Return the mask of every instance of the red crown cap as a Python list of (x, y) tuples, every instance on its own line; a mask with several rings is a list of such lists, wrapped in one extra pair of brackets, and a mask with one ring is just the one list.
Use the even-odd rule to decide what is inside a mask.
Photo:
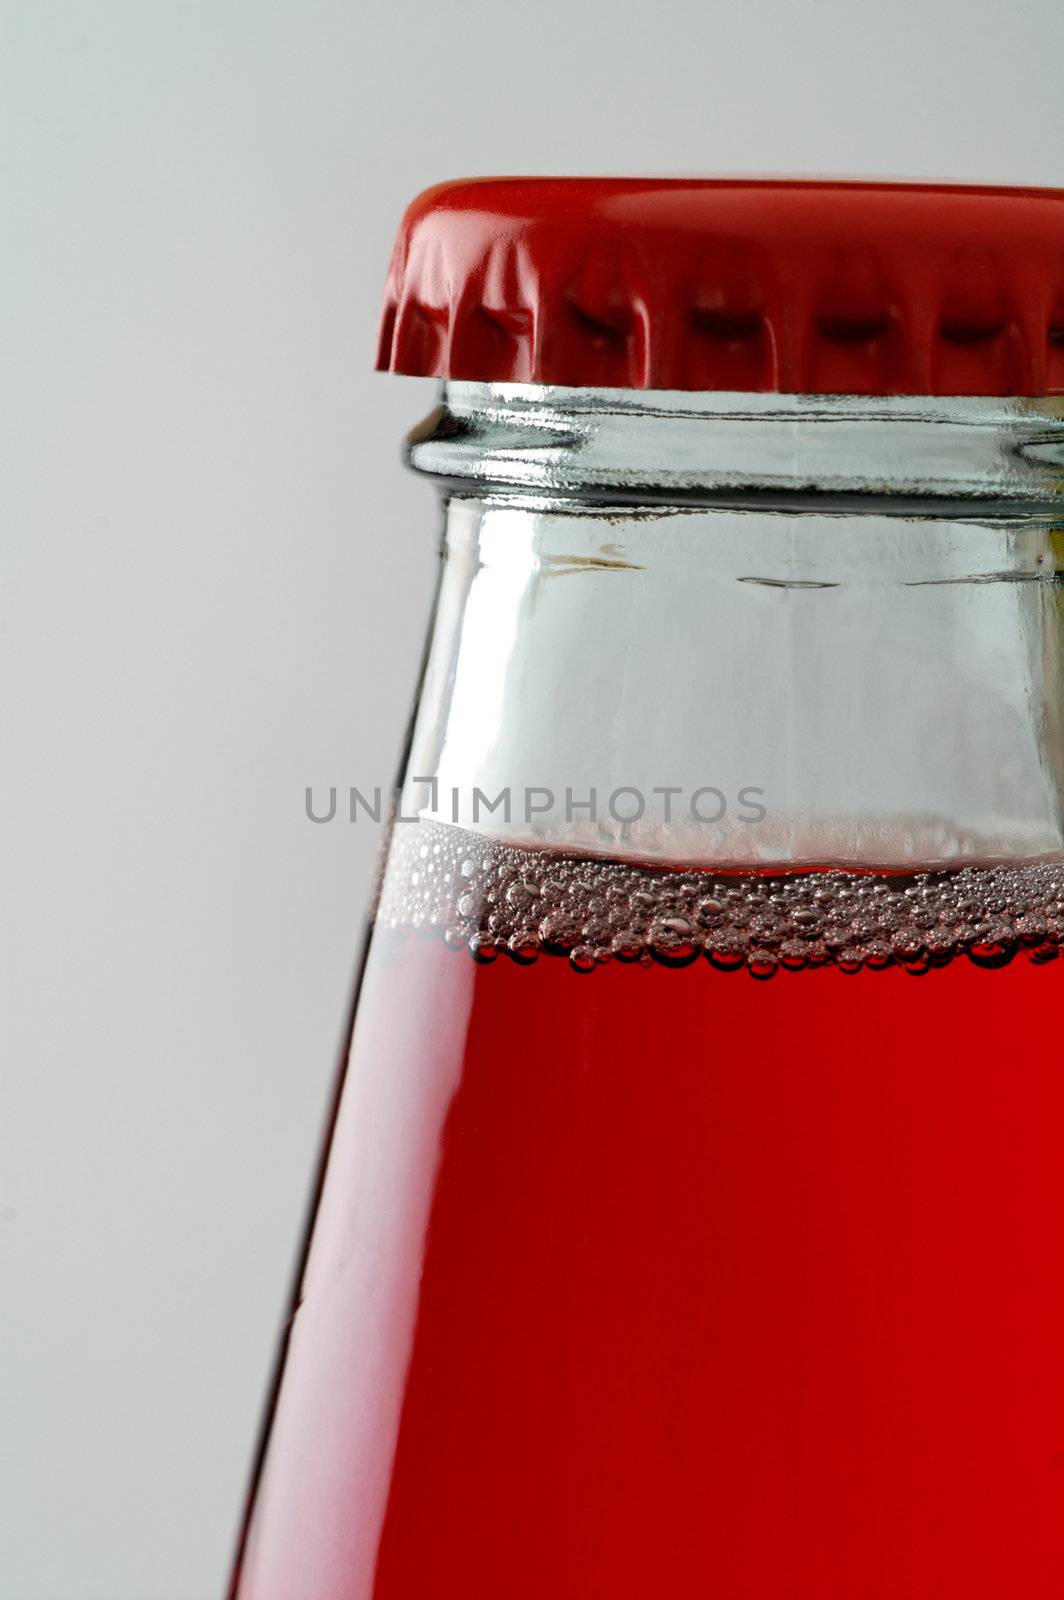
[(403, 219), (391, 264), (377, 367), (401, 373), (480, 381), (642, 389), (765, 391), (814, 394), (1043, 396), (1064, 394), (1064, 190), (843, 181), (692, 179), (486, 178), (437, 185), (416, 198)]

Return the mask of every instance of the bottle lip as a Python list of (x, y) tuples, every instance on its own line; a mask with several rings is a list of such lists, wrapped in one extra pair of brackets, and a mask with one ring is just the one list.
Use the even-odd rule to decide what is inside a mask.
[(975, 506), (982, 514), (1044, 512), (1059, 518), (1064, 497), (1064, 398), (816, 395), (665, 391), (450, 381), (441, 387), (440, 405), (408, 439), (407, 460), (414, 469), (440, 481), (450, 493), (513, 493), (615, 505), (717, 504), (768, 495), (810, 510), (828, 500), (873, 499), (879, 509), (926, 504), (931, 514), (950, 514), (959, 506)]
[(888, 395), (1051, 395), (1064, 393), (1064, 189), (812, 179), (484, 178), (439, 184), (414, 200), (403, 220), (390, 266), (377, 366), (396, 372), (467, 380), (705, 391)]

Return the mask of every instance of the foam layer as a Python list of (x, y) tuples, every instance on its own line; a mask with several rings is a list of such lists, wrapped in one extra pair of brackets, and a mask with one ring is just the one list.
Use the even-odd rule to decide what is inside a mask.
[(575, 971), (587, 974), (611, 960), (682, 966), (703, 957), (722, 970), (744, 969), (755, 977), (831, 964), (846, 972), (900, 965), (917, 975), (962, 956), (989, 967), (1002, 965), (1021, 952), (1037, 962), (1054, 960), (1064, 936), (1064, 863), (991, 865), (904, 875), (825, 870), (772, 876), (695, 870), (678, 871), (507, 845), (458, 828), (425, 821), (395, 828), (377, 910), (377, 925), (396, 930), (439, 934), (452, 948), (466, 950), (481, 963), (503, 956), (527, 965), (543, 954), (566, 957)]

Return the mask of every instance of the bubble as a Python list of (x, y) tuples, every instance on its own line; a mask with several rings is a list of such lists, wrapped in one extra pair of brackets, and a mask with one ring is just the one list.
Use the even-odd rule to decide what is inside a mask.
[(549, 913), (539, 924), (539, 933), (544, 943), (563, 949), (571, 948), (579, 942), (581, 930), (578, 921), (567, 911), (560, 910)]
[(1006, 965), (1012, 958), (1015, 948), (1011, 939), (998, 937), (993, 933), (981, 933), (969, 949), (970, 960), (981, 967), (994, 968)]
[(647, 944), (652, 956), (665, 965), (674, 966), (687, 965), (696, 958), (700, 947), (693, 926), (683, 917), (671, 916), (654, 922), (647, 937)]
[(736, 970), (745, 964), (747, 941), (734, 934), (715, 937), (707, 946), (707, 956), (713, 966), (724, 971)]
[(524, 910), (540, 897), (540, 891), (538, 885), (531, 879), (525, 878), (511, 884), (507, 890), (506, 897), (508, 904), (518, 910)]
[(507, 943), (507, 949), (512, 958), (521, 964), (526, 965), (530, 964), (538, 958), (541, 947), (541, 942), (537, 936), (527, 931), (523, 931), (512, 934)]
[(779, 965), (777, 957), (774, 952), (764, 949), (755, 949), (748, 954), (746, 958), (747, 969), (753, 977), (763, 980), (774, 976)]
[(643, 943), (642, 938), (636, 930), (629, 928), (614, 935), (611, 946), (614, 956), (621, 962), (632, 962), (637, 960), (643, 952)]

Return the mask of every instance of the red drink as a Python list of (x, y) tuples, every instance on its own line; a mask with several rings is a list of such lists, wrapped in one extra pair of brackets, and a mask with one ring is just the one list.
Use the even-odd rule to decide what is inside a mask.
[(724, 1600), (1051, 1600), (1064, 1566), (1064, 1071), (1056, 1030), (1064, 868), (977, 869), (925, 878), (810, 873), (770, 879), (647, 870), (492, 847), (454, 829), (400, 829), (365, 973), (351, 1060), (241, 1572), (239, 1600)]

